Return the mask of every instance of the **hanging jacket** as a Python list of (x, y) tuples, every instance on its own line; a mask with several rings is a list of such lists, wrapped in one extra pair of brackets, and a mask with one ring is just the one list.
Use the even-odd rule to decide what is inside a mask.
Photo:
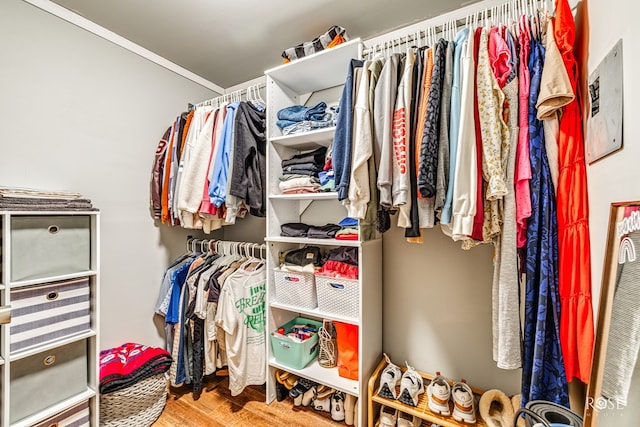
[(384, 207), (389, 209), (392, 205), (392, 136), (392, 120), (396, 97), (398, 84), (398, 69), (400, 54), (393, 54), (388, 58), (383, 66), (375, 91), (374, 110), (373, 120), (374, 124), (374, 154), (378, 171), (378, 175), (377, 186), (380, 192), (379, 203)]
[(339, 111), (337, 117), (337, 123), (333, 141), (332, 160), (334, 166), (336, 187), (338, 192), (338, 200), (345, 200), (348, 196), (348, 190), (350, 177), (352, 142), (353, 120), (354, 84), (355, 69), (363, 67), (363, 61), (352, 59), (350, 63), (339, 106)]
[(234, 102), (227, 106), (227, 114), (225, 118), (222, 137), (218, 144), (222, 144), (216, 151), (216, 155), (213, 161), (213, 174), (209, 186), (209, 195), (213, 204), (218, 208), (225, 202), (226, 196), (226, 189), (228, 176), (229, 162), (229, 156), (233, 135), (233, 130), (235, 122), (235, 117), (237, 109), (240, 104), (239, 102)]
[(265, 112), (257, 109), (247, 102), (241, 102), (236, 111), (236, 121), (234, 129), (234, 162), (229, 193), (244, 200), (252, 215), (260, 217), (266, 216), (265, 184), (266, 180), (266, 135)]
[(161, 204), (162, 190), (162, 182), (163, 172), (167, 149), (168, 142), (171, 131), (171, 126), (165, 132), (157, 147), (152, 170), (151, 179), (150, 199), (151, 203), (151, 211), (153, 219), (161, 219), (162, 208)]

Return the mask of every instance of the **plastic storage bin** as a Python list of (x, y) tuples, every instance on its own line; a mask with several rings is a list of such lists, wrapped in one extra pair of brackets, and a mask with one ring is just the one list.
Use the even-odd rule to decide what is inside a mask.
[[(308, 365), (317, 355), (319, 347), (317, 333), (307, 340), (298, 343), (276, 335), (277, 329), (271, 332), (271, 342), (274, 356), (278, 362), (291, 368), (296, 369), (302, 369)], [(280, 327), (285, 329), (285, 334), (289, 333), (294, 325), (299, 324), (312, 324), (317, 330), (322, 326), (321, 322), (316, 321), (304, 318), (297, 317)]]
[(355, 280), (340, 278), (316, 275), (315, 278), (319, 310), (329, 313), (356, 319), (359, 317), (359, 281)]
[(317, 307), (317, 298), (314, 275), (311, 273), (303, 273), (284, 271), (275, 268), (274, 272), (275, 292), (276, 301), (280, 303), (304, 308), (313, 309)]

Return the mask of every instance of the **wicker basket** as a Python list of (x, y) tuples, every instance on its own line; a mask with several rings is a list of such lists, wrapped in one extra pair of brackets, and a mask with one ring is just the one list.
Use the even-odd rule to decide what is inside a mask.
[(359, 300), (359, 281), (355, 280), (315, 275), (315, 280), (317, 295), (318, 307), (320, 311), (357, 319), (360, 313)]
[(279, 269), (274, 269), (275, 289), (275, 293), (276, 301), (283, 304), (292, 305), (303, 308), (313, 309), (318, 306), (314, 276), (312, 273), (293, 272), (283, 271)]
[(165, 407), (167, 396), (167, 382), (164, 374), (159, 374), (143, 380), (127, 388), (110, 393), (100, 395), (100, 426), (133, 427), (150, 427), (160, 415)]

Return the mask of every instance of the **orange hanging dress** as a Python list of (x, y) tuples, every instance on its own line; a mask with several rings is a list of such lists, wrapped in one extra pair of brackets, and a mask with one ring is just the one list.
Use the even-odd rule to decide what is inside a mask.
[(590, 248), (590, 236), (588, 218), (588, 201), (582, 118), (578, 79), (578, 65), (573, 54), (573, 46), (575, 39), (575, 23), (568, 0), (557, 0), (554, 34), (575, 94), (575, 99), (564, 108), (560, 121), (560, 127), (558, 140), (559, 172), (557, 195), (558, 243), (559, 253), (559, 291), (561, 307), (560, 316), (560, 340), (568, 381), (575, 377), (585, 383), (589, 382), (594, 336), (593, 313), (591, 291)]

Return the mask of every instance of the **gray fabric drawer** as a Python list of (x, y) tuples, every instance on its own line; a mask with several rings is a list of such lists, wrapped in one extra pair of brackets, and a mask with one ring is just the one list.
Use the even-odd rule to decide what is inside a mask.
[(90, 330), (90, 311), (91, 307), (89, 279), (85, 277), (72, 280), (48, 283), (44, 285), (15, 288), (10, 291), (11, 298), (10, 351), (13, 352), (78, 333)]
[(69, 409), (34, 426), (35, 427), (90, 427), (90, 410), (88, 401)]
[(88, 386), (87, 344), (86, 339), (64, 346), (30, 356), (10, 363), (10, 422), (13, 423), (21, 419), (34, 414), (78, 394), (86, 391)]
[(11, 280), (15, 281), (44, 278), (53, 276), (86, 271), (90, 269), (90, 217), (86, 215), (68, 216), (12, 216), (11, 221)]

